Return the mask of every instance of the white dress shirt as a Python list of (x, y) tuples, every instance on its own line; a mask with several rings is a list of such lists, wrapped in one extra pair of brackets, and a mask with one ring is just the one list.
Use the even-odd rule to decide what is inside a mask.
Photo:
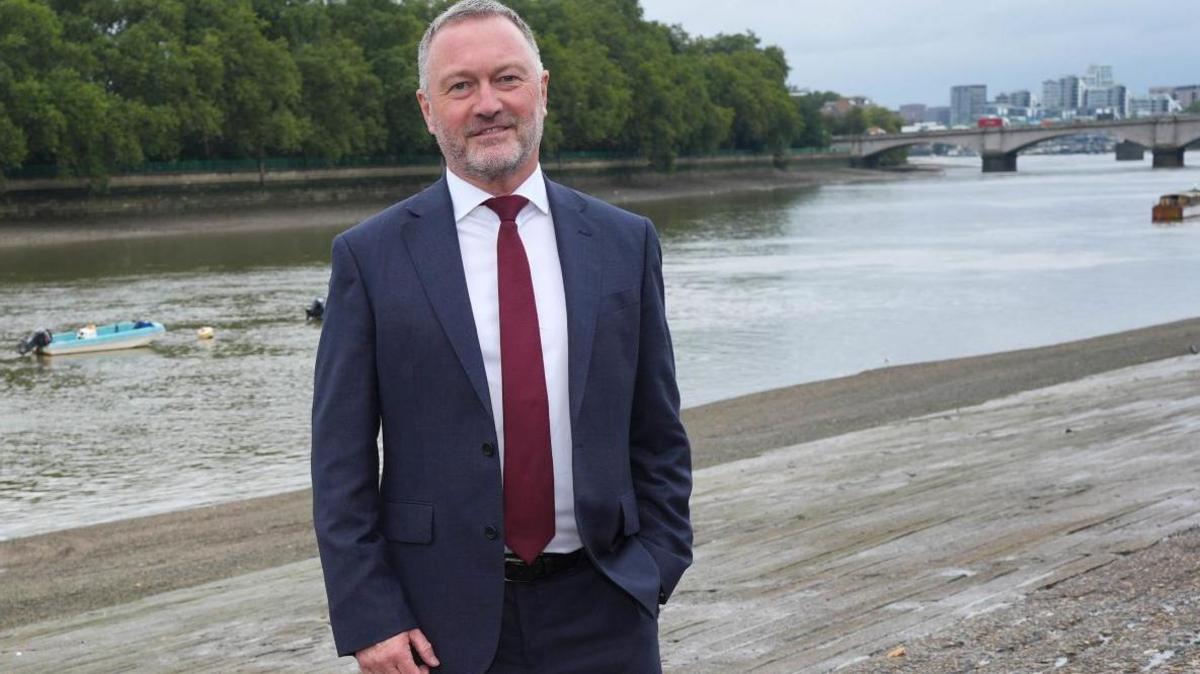
[[(572, 439), (569, 411), (567, 314), (561, 267), (543, 174), (540, 166), (512, 193), (530, 200), (516, 217), (519, 234), (529, 262), (540, 334), (549, 410), (549, 422), (553, 467), (556, 531), (545, 551), (557, 553), (571, 552), (582, 547), (575, 518), (572, 467)], [(450, 193), (472, 312), (486, 373), (497, 436), (501, 470), (505, 451), (498, 294), (497, 241), (500, 224), (499, 217), (483, 203), (493, 196), (447, 170), (446, 177)]]

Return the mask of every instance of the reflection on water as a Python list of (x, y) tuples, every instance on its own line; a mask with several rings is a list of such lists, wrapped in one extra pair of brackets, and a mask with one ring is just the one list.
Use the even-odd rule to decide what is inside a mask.
[(758, 194), (724, 196), (698, 200), (671, 200), (646, 204), (635, 209), (655, 222), (661, 237), (668, 241), (709, 241), (718, 245), (725, 240), (768, 240), (780, 238), (792, 224), (792, 212), (818, 199), (818, 187), (763, 192)]
[[(844, 375), (876, 367), (1049, 344), (1195, 316), (1200, 305), (1200, 226), (1165, 228), (1150, 226), (1149, 210), (1160, 194), (1200, 181), (1200, 170), (1152, 171), (1147, 163), (1116, 163), (1112, 157), (1022, 157), (1019, 174), (981, 174), (977, 159), (955, 161), (942, 179), (831, 186), (811, 192), (765, 199), (762, 236), (742, 237), (725, 233), (720, 228), (744, 206), (703, 208), (664, 227), (669, 307), (685, 404), (694, 404), (764, 389)], [(752, 204), (742, 216), (758, 216)]]
[[(792, 190), (651, 204), (637, 209), (654, 219), (663, 235), (668, 298), (682, 393), (686, 405), (883, 366), (1052, 343), (1193, 316), (1200, 305), (1200, 224), (1160, 229), (1149, 225), (1150, 208), (1159, 195), (1200, 182), (1200, 170), (1151, 171), (1146, 164), (1118, 164), (1109, 157), (1021, 157), (1020, 174), (983, 176), (976, 160), (963, 161), (941, 178)], [(222, 232), (0, 249), (0, 492), (0, 538), (307, 486), (312, 362), (320, 329), (304, 322), (304, 306), (326, 289), (329, 242), (341, 226), (258, 232)], [(10, 348), (36, 326), (62, 330), (126, 319), (152, 319), (166, 324), (169, 333), (148, 349), (50, 359), (18, 358)], [(197, 340), (195, 329), (213, 325), (216, 340)]]
[(182, 234), (163, 237), (142, 237), (13, 248), (0, 248), (0, 283), (13, 285), (34, 282), (56, 282), (130, 275), (185, 272), (227, 273), (269, 266), (290, 266), (328, 262), (331, 237), (346, 227), (335, 226), (288, 230)]

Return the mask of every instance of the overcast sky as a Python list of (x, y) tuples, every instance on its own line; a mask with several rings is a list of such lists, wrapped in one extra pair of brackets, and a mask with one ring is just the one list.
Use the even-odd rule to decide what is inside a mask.
[(1131, 95), (1145, 95), (1149, 86), (1200, 84), (1200, 0), (737, 0), (730, 2), (697, 2), (693, 0), (641, 0), (646, 19), (680, 25), (693, 36), (752, 31), (765, 43), (783, 47), (791, 70), (788, 81), (797, 86), (872, 97), (876, 102), (894, 108), (903, 103), (949, 104), (949, 87), (958, 84), (987, 84), (989, 99), (999, 92), (1026, 88), (1040, 97), (1042, 80), (1069, 74), (1084, 74), (1089, 63), (1112, 65), (1115, 82), (1127, 85)]

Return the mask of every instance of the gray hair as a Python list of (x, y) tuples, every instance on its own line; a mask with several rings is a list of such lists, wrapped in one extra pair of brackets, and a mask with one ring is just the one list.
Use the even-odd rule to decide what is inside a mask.
[(428, 81), (428, 59), (430, 45), (435, 34), (444, 27), (453, 23), (470, 18), (480, 18), (492, 16), (501, 16), (509, 20), (519, 29), (529, 46), (538, 72), (542, 71), (542, 64), (538, 47), (532, 31), (528, 25), (514, 10), (495, 0), (461, 0), (447, 9), (430, 23), (419, 44), (418, 57), (419, 88), (427, 91)]

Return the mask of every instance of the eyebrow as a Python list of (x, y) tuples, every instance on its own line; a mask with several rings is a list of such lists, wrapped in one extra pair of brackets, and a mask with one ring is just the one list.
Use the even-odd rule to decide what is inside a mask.
[[(491, 71), (493, 74), (505, 71), (511, 69), (515, 69), (526, 75), (530, 70), (519, 61), (507, 61), (502, 63)], [(440, 85), (444, 85), (451, 80), (474, 77), (475, 73), (468, 70), (461, 69), (448, 73), (439, 80)]]

